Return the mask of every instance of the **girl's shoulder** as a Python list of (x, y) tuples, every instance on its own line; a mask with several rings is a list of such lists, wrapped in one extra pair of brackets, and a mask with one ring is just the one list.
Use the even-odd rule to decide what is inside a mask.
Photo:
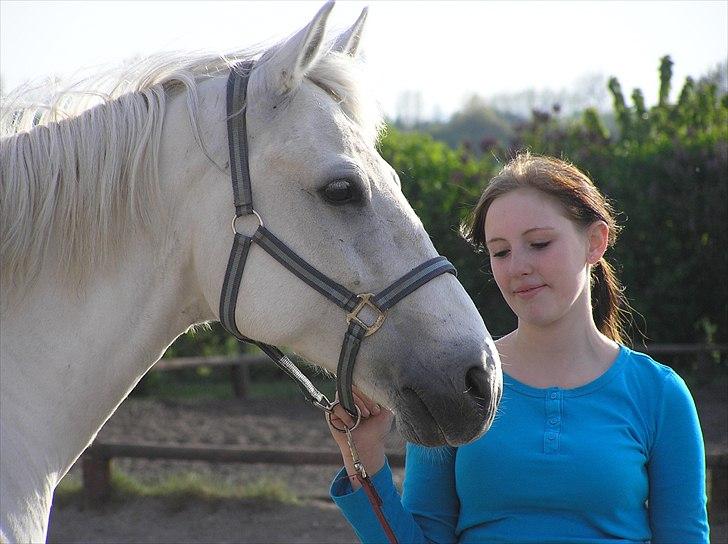
[(662, 363), (657, 361), (648, 354), (634, 350), (624, 345), (620, 345), (620, 357), (624, 359), (627, 364), (627, 368), (633, 372), (640, 375), (645, 378), (651, 378), (660, 381), (672, 377), (677, 377), (677, 373), (670, 367)]
[(690, 395), (686, 384), (677, 372), (670, 367), (653, 359), (650, 355), (637, 351), (625, 346), (620, 345), (620, 356), (623, 360), (623, 371), (627, 380), (640, 389), (649, 391), (658, 398), (664, 395), (670, 397), (674, 395), (683, 396)]

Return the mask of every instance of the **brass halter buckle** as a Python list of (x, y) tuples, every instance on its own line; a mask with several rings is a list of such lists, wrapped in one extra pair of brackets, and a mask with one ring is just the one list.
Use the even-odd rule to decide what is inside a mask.
[[(375, 295), (371, 293), (366, 293), (357, 295), (359, 301), (356, 307), (351, 312), (347, 314), (347, 323), (351, 323), (353, 321), (366, 330), (365, 337), (369, 336), (378, 330), (384, 322), (385, 317), (385, 313), (375, 304), (370, 299)], [(364, 307), (369, 307), (378, 315), (372, 324), (368, 324), (361, 320), (358, 315)]]

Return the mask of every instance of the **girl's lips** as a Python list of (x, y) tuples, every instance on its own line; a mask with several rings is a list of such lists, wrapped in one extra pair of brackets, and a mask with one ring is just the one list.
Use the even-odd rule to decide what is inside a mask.
[(545, 284), (537, 286), (528, 288), (521, 288), (513, 292), (515, 295), (521, 298), (527, 299), (533, 297), (541, 291), (541, 290), (547, 286)]

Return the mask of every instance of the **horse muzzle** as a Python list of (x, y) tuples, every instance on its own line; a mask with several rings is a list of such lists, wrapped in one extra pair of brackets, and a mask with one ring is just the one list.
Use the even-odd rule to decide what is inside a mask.
[[(426, 446), (460, 446), (479, 438), (489, 429), (495, 417), (502, 394), (502, 375), (497, 354), (492, 355), (485, 350), (478, 356), (467, 358), (460, 357), (455, 362), (451, 361), (448, 367), (433, 375), (402, 379), (395, 394), (397, 399), (392, 403), (399, 431), (406, 440)], [(413, 365), (409, 368), (421, 368), (425, 365)], [(461, 370), (454, 372), (453, 367)]]

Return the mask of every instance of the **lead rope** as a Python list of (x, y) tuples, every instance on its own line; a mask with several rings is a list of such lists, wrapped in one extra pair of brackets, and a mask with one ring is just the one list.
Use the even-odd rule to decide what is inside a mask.
[(359, 457), (357, 449), (351, 432), (356, 428), (361, 420), (361, 414), (357, 406), (358, 417), (354, 425), (350, 428), (344, 424), (344, 428), (342, 429), (331, 423), (331, 417), (335, 403), (331, 410), (326, 412), (330, 425), (339, 432), (345, 433), (353, 464), (356, 474), (348, 477), (357, 481), (361, 486), (365, 493), (374, 513), (378, 520), (390, 544), (398, 544), (398, 541), (383, 511), (383, 502), (372, 482), (364, 466)]

